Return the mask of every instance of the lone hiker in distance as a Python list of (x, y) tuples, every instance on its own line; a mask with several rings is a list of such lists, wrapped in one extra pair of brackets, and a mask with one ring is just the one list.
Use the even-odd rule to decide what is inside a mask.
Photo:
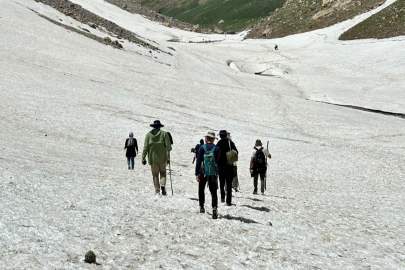
[(148, 163), (150, 164), (152, 173), (155, 190), (155, 194), (159, 195), (161, 189), (162, 195), (167, 195), (165, 187), (166, 183), (166, 165), (169, 159), (170, 152), (172, 148), (171, 145), (170, 139), (167, 133), (160, 128), (165, 126), (161, 124), (159, 120), (155, 120), (153, 124), (149, 125), (154, 128), (146, 134), (145, 138), (143, 151), (142, 156), (142, 164), (146, 166), (146, 155), (148, 155)]
[(134, 137), (133, 139), (133, 132), (130, 132), (129, 134), (129, 138), (126, 139), (124, 150), (126, 149), (126, 154), (128, 166), (128, 170), (130, 170), (132, 164), (132, 171), (134, 168), (135, 160), (134, 160), (136, 156), (138, 153), (138, 148), (137, 141)]
[(197, 156), (197, 161), (195, 171), (196, 179), (198, 183), (199, 181), (198, 193), (200, 208), (200, 213), (205, 213), (205, 207), (204, 209), (205, 199), (205, 187), (208, 181), (208, 186), (211, 194), (212, 200), (213, 215), (212, 216), (213, 219), (217, 219), (218, 215), (217, 209), (218, 205), (218, 198), (217, 194), (218, 184), (218, 180), (217, 163), (220, 157), (221, 151), (218, 147), (213, 144), (215, 137), (215, 132), (208, 132), (205, 138), (206, 144), (200, 147)]
[(253, 194), (257, 195), (258, 183), (258, 179), (260, 175), (261, 185), (261, 194), (264, 195), (264, 183), (266, 176), (267, 167), (266, 160), (266, 156), (271, 159), (271, 156), (268, 150), (269, 149), (263, 149), (261, 140), (257, 139), (259, 140), (256, 140), (250, 163), (250, 171), (251, 175), (254, 179), (254, 189)]

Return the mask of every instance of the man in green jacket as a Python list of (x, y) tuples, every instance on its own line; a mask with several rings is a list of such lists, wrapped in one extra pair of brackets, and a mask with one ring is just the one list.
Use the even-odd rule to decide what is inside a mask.
[[(147, 134), (144, 141), (144, 146), (142, 156), (142, 164), (146, 166), (146, 155), (148, 155), (148, 163), (150, 164), (155, 188), (155, 192), (157, 195), (160, 194), (160, 188), (162, 192), (162, 195), (166, 195), (165, 184), (166, 186), (166, 165), (169, 159), (170, 152), (172, 148), (168, 134), (164, 131), (159, 128), (164, 127), (159, 120), (155, 120), (153, 124), (149, 125), (154, 128), (149, 132)], [(159, 180), (159, 173), (160, 175), (160, 183)]]

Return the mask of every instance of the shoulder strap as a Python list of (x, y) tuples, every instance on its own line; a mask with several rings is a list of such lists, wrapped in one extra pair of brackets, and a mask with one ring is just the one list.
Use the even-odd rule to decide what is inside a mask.
[(214, 146), (211, 150), (213, 153), (216, 148), (215, 144)]
[(206, 151), (208, 151), (207, 147), (205, 146), (207, 145), (203, 145), (203, 149)]

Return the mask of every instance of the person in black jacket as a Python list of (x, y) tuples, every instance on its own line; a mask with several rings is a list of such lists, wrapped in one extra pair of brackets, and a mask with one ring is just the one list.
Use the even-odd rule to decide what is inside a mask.
[(219, 134), (221, 139), (217, 142), (217, 147), (221, 149), (221, 154), (218, 162), (219, 174), (220, 186), (221, 198), (221, 202), (225, 202), (225, 182), (227, 187), (226, 196), (226, 205), (231, 207), (232, 203), (232, 191), (233, 169), (233, 164), (229, 164), (227, 160), (226, 153), (232, 149), (238, 152), (234, 143), (228, 139), (228, 132), (225, 130), (221, 130)]
[(201, 139), (199, 144), (196, 145), (194, 149), (195, 155), (193, 159), (192, 163), (193, 165), (197, 157), (199, 150), (202, 145), (204, 145), (204, 141), (205, 140)]
[(126, 139), (125, 145), (124, 149), (126, 149), (126, 154), (128, 166), (128, 169), (131, 169), (130, 163), (132, 166), (132, 171), (134, 168), (135, 161), (134, 159), (138, 152), (138, 148), (137, 141), (134, 137), (133, 139), (133, 132), (130, 132), (129, 134), (129, 138)]

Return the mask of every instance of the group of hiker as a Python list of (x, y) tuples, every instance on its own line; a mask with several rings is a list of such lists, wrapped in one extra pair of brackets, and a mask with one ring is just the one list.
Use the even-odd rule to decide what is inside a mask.
[[(232, 206), (232, 189), (238, 190), (237, 164), (238, 158), (238, 151), (229, 133), (225, 130), (220, 130), (219, 135), (219, 140), (215, 145), (214, 143), (217, 138), (215, 132), (209, 131), (200, 142), (192, 150), (195, 154), (192, 163), (196, 162), (195, 171), (196, 180), (198, 183), (198, 193), (200, 213), (205, 213), (205, 188), (208, 184), (212, 199), (212, 219), (218, 218), (218, 199), (217, 190), (220, 189), (220, 195), (221, 203), (225, 203), (226, 206)], [(162, 130), (163, 125), (157, 119), (150, 125), (153, 129), (145, 135), (144, 145), (142, 155), (142, 165), (150, 164), (156, 195), (166, 195), (166, 168), (170, 163), (170, 152), (172, 148), (173, 141), (170, 133)], [(258, 182), (259, 176), (261, 181), (261, 193), (264, 194), (267, 165), (267, 157), (271, 159), (268, 149), (264, 149), (260, 140), (256, 140), (250, 163), (250, 173), (254, 180), (254, 189), (253, 194), (257, 194), (258, 190)], [(134, 159), (138, 151), (137, 141), (131, 132), (126, 140), (125, 145), (128, 168), (134, 170)]]

